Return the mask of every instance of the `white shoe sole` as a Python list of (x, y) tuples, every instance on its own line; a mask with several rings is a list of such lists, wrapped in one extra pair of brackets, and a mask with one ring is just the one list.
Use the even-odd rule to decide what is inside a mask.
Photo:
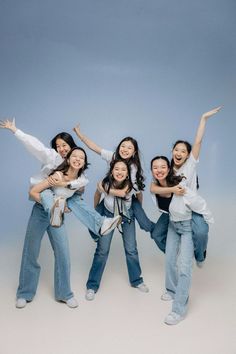
[(21, 309), (26, 307), (27, 303), (27, 301), (25, 299), (21, 298), (19, 299), (17, 299), (16, 302), (16, 308)]
[(95, 292), (93, 293), (89, 293), (91, 292), (87, 293), (86, 291), (85, 299), (88, 301), (93, 301), (95, 297)]
[(59, 198), (56, 199), (54, 204), (51, 210), (51, 214), (50, 223), (53, 227), (60, 227), (62, 223), (63, 219), (65, 204), (65, 199), (59, 197)]

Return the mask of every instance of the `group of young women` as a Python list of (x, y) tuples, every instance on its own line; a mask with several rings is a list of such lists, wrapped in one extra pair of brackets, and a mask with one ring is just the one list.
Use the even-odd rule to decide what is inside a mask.
[(203, 265), (206, 255), (209, 225), (214, 220), (204, 199), (197, 194), (198, 182), (196, 168), (207, 119), (219, 111), (220, 106), (202, 115), (193, 146), (185, 141), (179, 140), (174, 144), (171, 163), (166, 156), (158, 155), (151, 160), (151, 169), (153, 178), (150, 189), (155, 203), (162, 214), (155, 224), (149, 219), (142, 207), (142, 192), (145, 188), (137, 141), (131, 137), (124, 138), (119, 144), (115, 152), (103, 149), (81, 133), (80, 126), (75, 127), (74, 130), (80, 140), (89, 148), (101, 156), (108, 163), (108, 171), (104, 179), (98, 182), (94, 198), (95, 210), (86, 204), (81, 196), (88, 181), (84, 172), (88, 166), (87, 156), (84, 149), (76, 145), (71, 135), (65, 132), (56, 135), (51, 142), (51, 148), (47, 148), (37, 139), (16, 128), (14, 119), (1, 121), (0, 127), (9, 129), (43, 165), (40, 174), (31, 178), (30, 196), (35, 202), (27, 228), (22, 257), (16, 304), (16, 308), (22, 308), (35, 297), (40, 271), (38, 259), (42, 237), (46, 231), (53, 249), (55, 258), (54, 278), (55, 298), (73, 308), (79, 306), (70, 288), (70, 262), (68, 242), (64, 222), (64, 213), (70, 211), (88, 228), (91, 236), (96, 242), (96, 248), (86, 286), (86, 300), (93, 300), (99, 287), (108, 256), (114, 231), (117, 227), (122, 236), (130, 284), (142, 292), (149, 292), (148, 288), (143, 281), (136, 240), (135, 218), (142, 229), (148, 232), (161, 251), (165, 253), (165, 291), (160, 298), (165, 301), (173, 301), (171, 311), (164, 320), (165, 324), (173, 325), (178, 323), (186, 316), (192, 273), (192, 264), (194, 256), (199, 267)]

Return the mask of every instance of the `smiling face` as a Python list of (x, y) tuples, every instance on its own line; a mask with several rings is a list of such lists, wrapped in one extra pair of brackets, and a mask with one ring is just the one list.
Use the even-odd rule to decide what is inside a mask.
[(59, 153), (62, 158), (65, 158), (70, 150), (71, 150), (71, 148), (68, 143), (64, 142), (66, 141), (60, 138), (59, 137), (56, 141), (56, 149), (58, 153)]
[(76, 150), (73, 150), (68, 160), (68, 165), (69, 163), (70, 167), (77, 171), (83, 168), (85, 164), (85, 155), (83, 151), (78, 149), (74, 149)]
[(178, 169), (179, 168), (184, 164), (189, 156), (189, 151), (188, 153), (187, 146), (183, 143), (178, 143), (174, 148), (172, 152), (172, 156), (174, 164), (174, 167)]
[(128, 176), (128, 170), (126, 164), (123, 162), (122, 161), (115, 163), (115, 164), (112, 170), (112, 174), (115, 181), (119, 183), (123, 182)]
[(169, 168), (166, 161), (163, 159), (160, 158), (155, 160), (152, 163), (152, 174), (154, 179), (160, 181), (158, 182), (163, 183), (168, 175), (170, 169)]
[(132, 142), (128, 140), (129, 141), (123, 141), (120, 146), (119, 149), (119, 154), (121, 158), (127, 160), (131, 158), (134, 154), (135, 153), (135, 149), (133, 144)]

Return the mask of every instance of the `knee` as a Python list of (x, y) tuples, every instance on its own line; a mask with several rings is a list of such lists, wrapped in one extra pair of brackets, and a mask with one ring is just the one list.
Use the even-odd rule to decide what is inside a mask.
[(107, 259), (109, 254), (109, 249), (99, 248), (101, 249), (98, 249), (96, 250), (95, 255), (101, 259)]
[(125, 252), (127, 256), (132, 257), (136, 257), (138, 256), (138, 252), (136, 247), (127, 247), (129, 248), (125, 248)]
[(184, 262), (180, 264), (179, 273), (180, 276), (186, 277), (190, 277), (192, 273), (192, 264), (190, 263), (186, 263)]
[(203, 238), (207, 237), (209, 231), (209, 227), (205, 220), (204, 219), (202, 215), (194, 214), (193, 212), (192, 225), (193, 237), (196, 238)]
[(203, 243), (207, 242), (208, 240), (208, 233), (203, 231), (199, 230), (196, 232), (194, 232), (192, 236), (194, 244)]

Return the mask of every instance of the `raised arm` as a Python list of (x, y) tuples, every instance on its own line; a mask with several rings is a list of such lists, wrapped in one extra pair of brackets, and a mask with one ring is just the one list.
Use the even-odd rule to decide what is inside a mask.
[(195, 138), (195, 140), (192, 149), (192, 153), (195, 159), (197, 160), (199, 156), (201, 147), (201, 145), (205, 130), (207, 120), (212, 116), (218, 112), (221, 108), (221, 106), (218, 107), (213, 109), (203, 114), (200, 120), (200, 121)]
[(10, 130), (15, 136), (17, 138), (22, 142), (26, 149), (42, 163), (44, 164), (46, 163), (50, 163), (51, 161), (55, 162), (55, 160), (58, 160), (58, 165), (62, 162), (62, 158), (60, 158), (60, 155), (53, 149), (48, 148), (40, 141), (36, 138), (28, 134), (26, 134), (15, 126), (15, 121), (14, 117), (12, 121), (8, 119), (3, 121), (0, 121), (0, 128), (2, 128)]
[(99, 146), (94, 142), (88, 138), (88, 137), (81, 133), (80, 127), (79, 123), (77, 126), (73, 128), (74, 131), (80, 140), (90, 149), (100, 155), (101, 155), (102, 148)]
[(13, 118), (12, 121), (8, 119), (3, 121), (1, 119), (0, 124), (0, 128), (6, 129), (10, 129), (8, 130), (12, 131), (12, 133), (15, 133), (17, 129), (15, 125), (15, 118)]

